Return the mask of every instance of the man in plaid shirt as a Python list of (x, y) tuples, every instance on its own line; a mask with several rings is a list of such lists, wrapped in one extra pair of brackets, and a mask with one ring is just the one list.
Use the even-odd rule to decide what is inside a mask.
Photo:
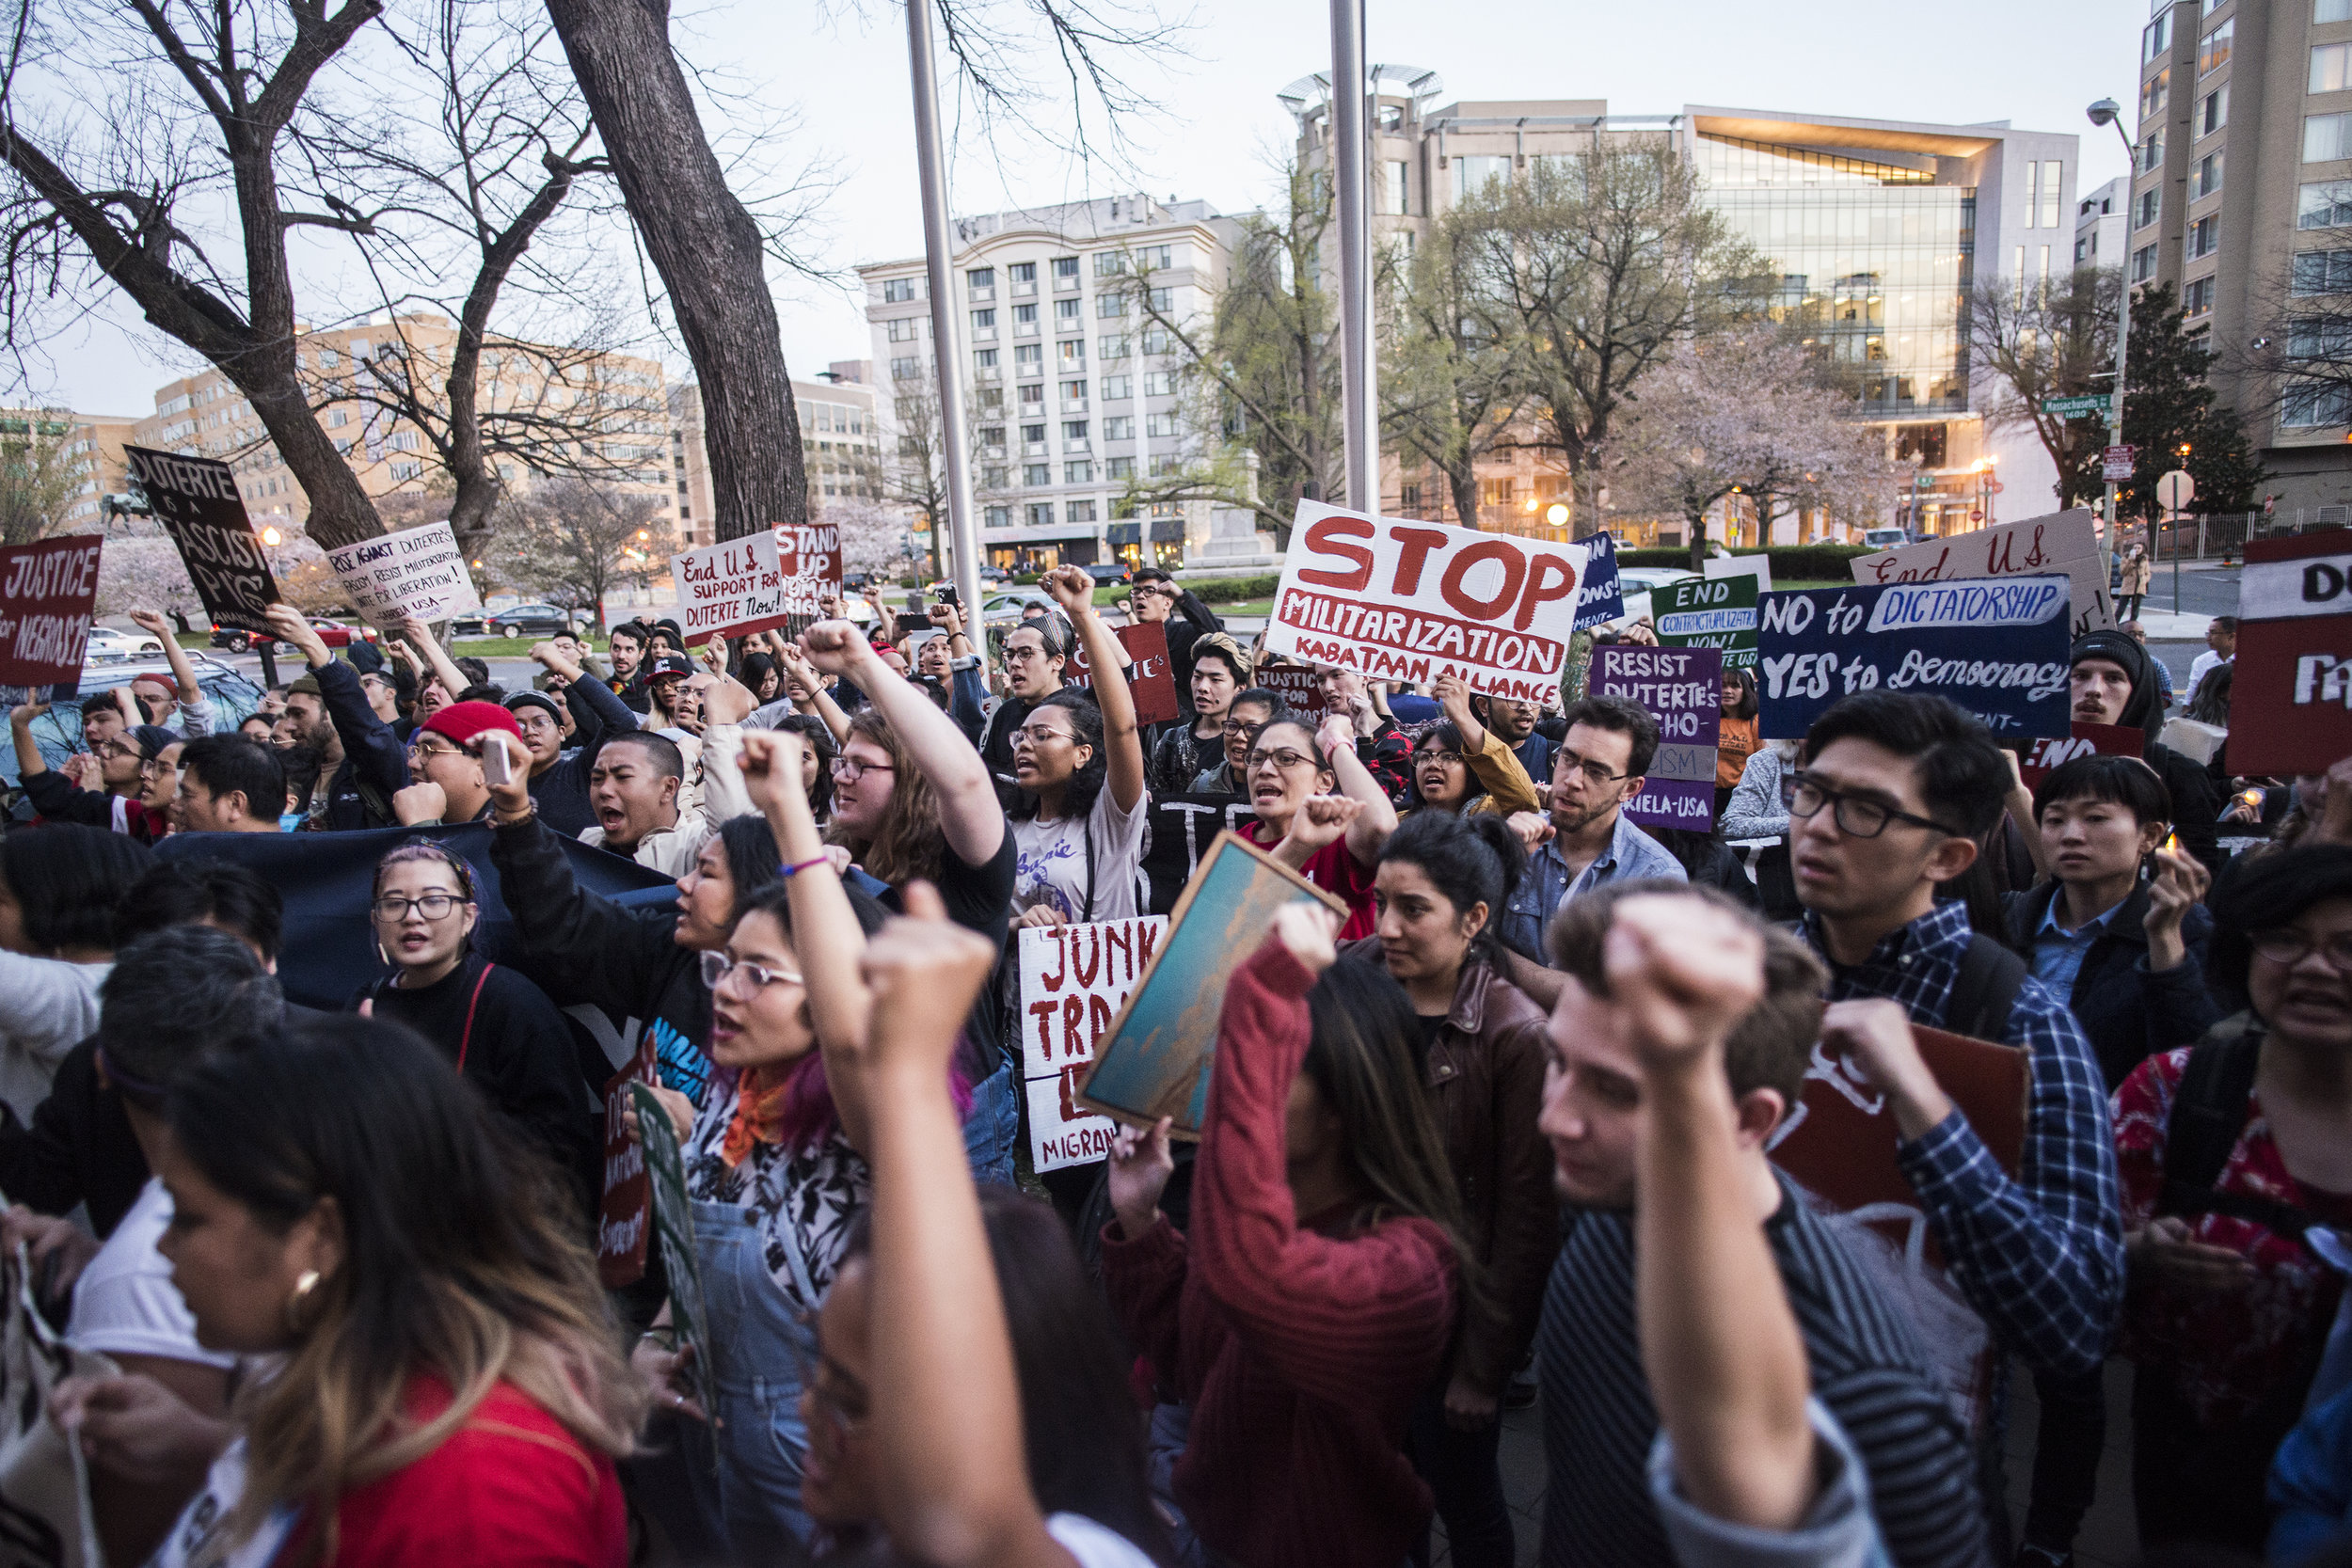
[(2062, 1000), (2026, 977), (1999, 1038), (2030, 1053), (2030, 1091), (2021, 1169), (2010, 1179), (1927, 1070), (1911, 1026), (1951, 1027), (1956, 979), (1972, 934), (1963, 903), (1936, 901), (1935, 887), (1970, 867), (1982, 836), (1997, 825), (2013, 779), (1984, 727), (1941, 698), (1872, 691), (1837, 703), (1808, 732), (1791, 809), (1790, 856), (1807, 939), (1833, 969), (1821, 1039), (1885, 1094), (1901, 1137), (1897, 1155), (1961, 1290), (1999, 1344), (2038, 1371), (2081, 1376), (2101, 1367), (2120, 1317), (2124, 1279), (2118, 1182), (2108, 1105), (2097, 1059)]

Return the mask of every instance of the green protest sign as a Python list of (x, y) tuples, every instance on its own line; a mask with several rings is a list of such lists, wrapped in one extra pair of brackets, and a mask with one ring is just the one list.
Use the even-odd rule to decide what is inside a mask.
[(1756, 610), (1759, 585), (1755, 576), (1678, 579), (1653, 593), (1657, 631), (1661, 646), (1718, 648), (1724, 651), (1724, 668), (1754, 668), (1756, 661)]
[(697, 1401), (707, 1413), (717, 1414), (715, 1372), (684, 1176), (682, 1151), (667, 1111), (647, 1085), (632, 1082), (628, 1088), (638, 1120), (644, 1161), (650, 1183), (653, 1227), (667, 1273), (672, 1326), (680, 1351), (691, 1350), (684, 1364)]

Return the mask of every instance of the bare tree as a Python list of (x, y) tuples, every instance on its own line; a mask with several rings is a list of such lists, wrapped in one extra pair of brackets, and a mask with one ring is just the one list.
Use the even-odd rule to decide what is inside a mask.
[[(927, 366), (914, 375), (893, 381), (893, 448), (885, 453), (874, 478), (881, 499), (922, 518), (930, 537), (930, 568), (934, 577), (944, 576), (942, 539), (949, 517), (942, 405), (935, 379)], [(983, 450), (976, 441), (972, 450)]]
[(1475, 213), (1456, 209), (1438, 219), (1409, 254), (1384, 253), (1377, 293), (1386, 341), (1379, 383), (1383, 430), (1391, 442), (1435, 467), (1445, 478), (1458, 526), (1476, 529), (1480, 509), (1477, 462), (1513, 440), (1512, 422), (1523, 404), (1525, 341), (1484, 265)]
[(92, 468), (85, 454), (79, 451), (73, 425), (62, 411), (39, 410), (0, 419), (0, 545), (11, 546), (33, 543), (63, 531), (66, 510), (82, 488)]
[(1971, 291), (1966, 335), (1974, 372), (1992, 391), (1984, 406), (1989, 426), (2030, 427), (2058, 469), (2055, 494), (2060, 510), (2086, 504), (2103, 490), (2095, 457), (2108, 442), (2107, 422), (2098, 415), (2066, 418), (2046, 412), (2047, 399), (2112, 391), (2116, 320), (2122, 280), (2122, 270), (2083, 267), (2062, 277), (2029, 284), (2023, 278), (1984, 278)]
[(548, 482), (502, 498), (488, 558), (497, 576), (543, 594), (561, 608), (592, 610), (602, 628), (604, 597), (624, 580), (644, 581), (663, 569), (678, 545), (653, 495), (571, 479)]

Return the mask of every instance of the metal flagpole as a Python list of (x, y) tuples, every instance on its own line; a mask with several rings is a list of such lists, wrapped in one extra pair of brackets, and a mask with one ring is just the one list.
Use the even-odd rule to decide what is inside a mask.
[[(953, 578), (963, 605), (963, 617), (976, 649), (986, 633), (980, 620), (979, 547), (976, 525), (952, 283), (948, 205), (941, 138), (930, 0), (907, 0), (910, 55), (930, 308), (935, 384), (946, 483), (949, 533), (953, 547)], [(943, 520), (932, 518), (934, 531)]]
[(1340, 311), (1342, 334), (1346, 503), (1352, 509), (1373, 515), (1379, 511), (1377, 410), (1371, 322), (1371, 278), (1367, 171), (1366, 86), (1362, 0), (1330, 0), (1333, 61), (1330, 90), (1337, 219), (1340, 234)]

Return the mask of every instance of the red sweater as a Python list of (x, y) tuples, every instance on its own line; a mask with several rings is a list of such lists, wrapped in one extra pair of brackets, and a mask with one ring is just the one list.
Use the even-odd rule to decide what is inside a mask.
[(1455, 1314), (1456, 1258), (1440, 1228), (1418, 1217), (1391, 1218), (1344, 1239), (1298, 1227), (1286, 1174), (1284, 1139), (1288, 1093), (1310, 1044), (1310, 974), (1273, 939), (1231, 978), (1223, 1006), (1206, 1119), (1194, 1175), (1189, 1239), (1162, 1220), (1145, 1236), (1125, 1240), (1115, 1223), (1104, 1230), (1104, 1276), (1113, 1304), (1136, 1346), (1192, 1413), (1188, 1449), (1175, 1469), (1175, 1491), (1203, 1540), (1244, 1564), (1278, 1568), (1395, 1568), (1426, 1528), (1432, 1497), (1401, 1452), (1407, 1413), (1440, 1370)]
[[(1346, 902), (1349, 913), (1337, 940), (1353, 941), (1375, 934), (1376, 922), (1372, 896), (1376, 867), (1358, 863), (1343, 837), (1319, 849), (1298, 872), (1307, 881)], [(1244, 824), (1240, 835), (1256, 847), (1271, 853), (1283, 838), (1259, 819)]]
[[(344, 1495), (339, 1510), (340, 1543), (332, 1568), (623, 1568), (628, 1559), (625, 1506), (612, 1461), (584, 1446), (526, 1394), (501, 1382), (459, 1428), (421, 1460)], [(409, 1385), (408, 1412), (418, 1421), (429, 1420), (450, 1404), (450, 1391), (439, 1379), (423, 1374)], [(279, 1561), (297, 1561), (307, 1526), (297, 1528)]]

